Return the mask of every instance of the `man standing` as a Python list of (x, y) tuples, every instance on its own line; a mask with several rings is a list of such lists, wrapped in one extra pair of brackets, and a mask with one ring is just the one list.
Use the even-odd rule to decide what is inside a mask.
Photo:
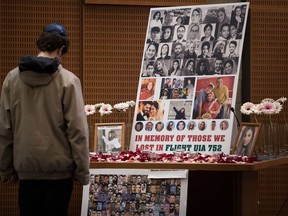
[(83, 185), (89, 184), (89, 136), (80, 81), (73, 73), (63, 68), (59, 61), (68, 50), (69, 42), (66, 31), (62, 25), (54, 23), (46, 26), (36, 43), (39, 50), (38, 56), (22, 56), (18, 67), (9, 72), (4, 81), (1, 94), (0, 109), (0, 181), (8, 183), (13, 183), (19, 179), (19, 204), (21, 216), (46, 215), (67, 215), (68, 207), (73, 187), (73, 179)]
[(217, 119), (223, 119), (224, 117), (224, 113), (226, 105), (229, 99), (229, 95), (227, 85), (226, 87), (223, 83), (223, 79), (220, 77), (218, 77), (216, 81), (217, 85), (216, 86), (213, 90), (214, 93), (217, 100), (220, 104), (221, 105), (220, 112), (217, 117)]

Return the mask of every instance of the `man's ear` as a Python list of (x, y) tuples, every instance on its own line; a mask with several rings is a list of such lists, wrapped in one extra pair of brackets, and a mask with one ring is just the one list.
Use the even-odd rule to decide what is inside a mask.
[(57, 50), (57, 55), (60, 57), (62, 57), (62, 53), (64, 48), (66, 47), (64, 46), (63, 46)]

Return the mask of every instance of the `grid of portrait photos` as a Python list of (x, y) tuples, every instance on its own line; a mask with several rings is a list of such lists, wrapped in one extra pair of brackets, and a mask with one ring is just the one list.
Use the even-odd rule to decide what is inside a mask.
[(125, 170), (108, 170), (104, 171), (92, 169), (90, 176), (90, 181), (89, 185), (84, 187), (82, 203), (82, 216), (96, 216), (100, 215), (111, 216), (117, 215), (118, 216), (154, 216), (175, 215), (173, 216), (185, 215), (186, 211), (186, 203), (187, 193), (185, 192), (181, 195), (183, 187), (187, 192), (187, 179), (183, 181), (181, 178), (171, 178), (152, 179), (148, 178), (150, 170), (129, 171)]
[[(248, 13), (249, 2), (235, 3), (166, 8), (151, 8), (150, 13), (146, 39), (143, 54), (136, 105), (131, 141), (132, 149), (135, 149), (136, 136), (141, 134), (177, 131), (204, 133), (219, 132), (231, 133), (234, 118), (230, 108), (235, 106), (242, 50)], [(230, 145), (230, 140), (226, 138), (227, 146)]]

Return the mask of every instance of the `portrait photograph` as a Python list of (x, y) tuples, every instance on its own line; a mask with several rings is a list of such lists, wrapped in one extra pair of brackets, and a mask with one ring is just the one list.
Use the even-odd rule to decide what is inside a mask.
[(121, 123), (99, 123), (95, 124), (95, 129), (94, 148), (96, 153), (110, 153), (114, 151), (120, 151), (124, 150), (125, 132), (125, 123), (123, 122)]
[(241, 123), (239, 131), (237, 137), (236, 141), (233, 148), (232, 153), (233, 154), (241, 156), (246, 156), (251, 157), (253, 153), (254, 148), (262, 125), (261, 123)]

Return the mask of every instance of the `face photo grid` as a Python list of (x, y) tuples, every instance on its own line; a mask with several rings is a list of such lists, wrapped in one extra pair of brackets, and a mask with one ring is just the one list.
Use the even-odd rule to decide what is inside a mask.
[[(143, 80), (141, 86), (141, 90), (139, 106), (139, 113), (148, 117), (141, 120), (137, 115), (136, 121), (154, 121), (163, 120), (151, 113), (151, 109), (142, 104), (146, 102), (150, 103), (156, 100), (167, 100), (166, 107), (156, 108), (156, 112), (160, 112), (163, 116), (172, 101), (193, 100), (192, 108), (186, 108), (191, 112), (187, 115), (192, 117), (186, 120), (193, 120), (210, 119), (207, 124), (211, 125), (212, 119), (217, 122), (211, 127), (204, 128), (212, 131), (216, 128), (221, 129), (220, 123), (221, 119), (230, 119), (230, 110), (234, 86), (236, 82), (231, 85), (231, 80), (224, 79), (224, 77), (235, 77), (238, 73), (239, 57), (241, 50), (242, 41), (244, 37), (244, 23), (247, 12), (247, 4), (237, 4), (214, 5), (203, 7), (187, 7), (171, 9), (155, 10), (151, 11), (145, 46), (145, 50), (143, 54), (143, 67), (141, 71), (141, 75), (148, 84), (143, 87)], [(205, 77), (213, 78), (208, 81), (199, 88), (198, 79)], [(156, 130), (155, 126), (150, 123), (147, 126), (149, 131)], [(156, 86), (160, 87), (158, 92), (155, 90)], [(167, 126), (167, 122), (162, 123)], [(144, 125), (142, 130), (146, 130)], [(178, 120), (173, 123), (177, 124)]]
[(137, 216), (172, 215), (179, 216), (180, 206), (181, 179), (176, 178), (164, 179), (147, 179), (148, 175), (130, 175), (108, 174), (91, 174), (90, 177), (88, 206), (87, 214), (88, 216), (107, 215), (125, 215), (132, 216), (139, 215)]

